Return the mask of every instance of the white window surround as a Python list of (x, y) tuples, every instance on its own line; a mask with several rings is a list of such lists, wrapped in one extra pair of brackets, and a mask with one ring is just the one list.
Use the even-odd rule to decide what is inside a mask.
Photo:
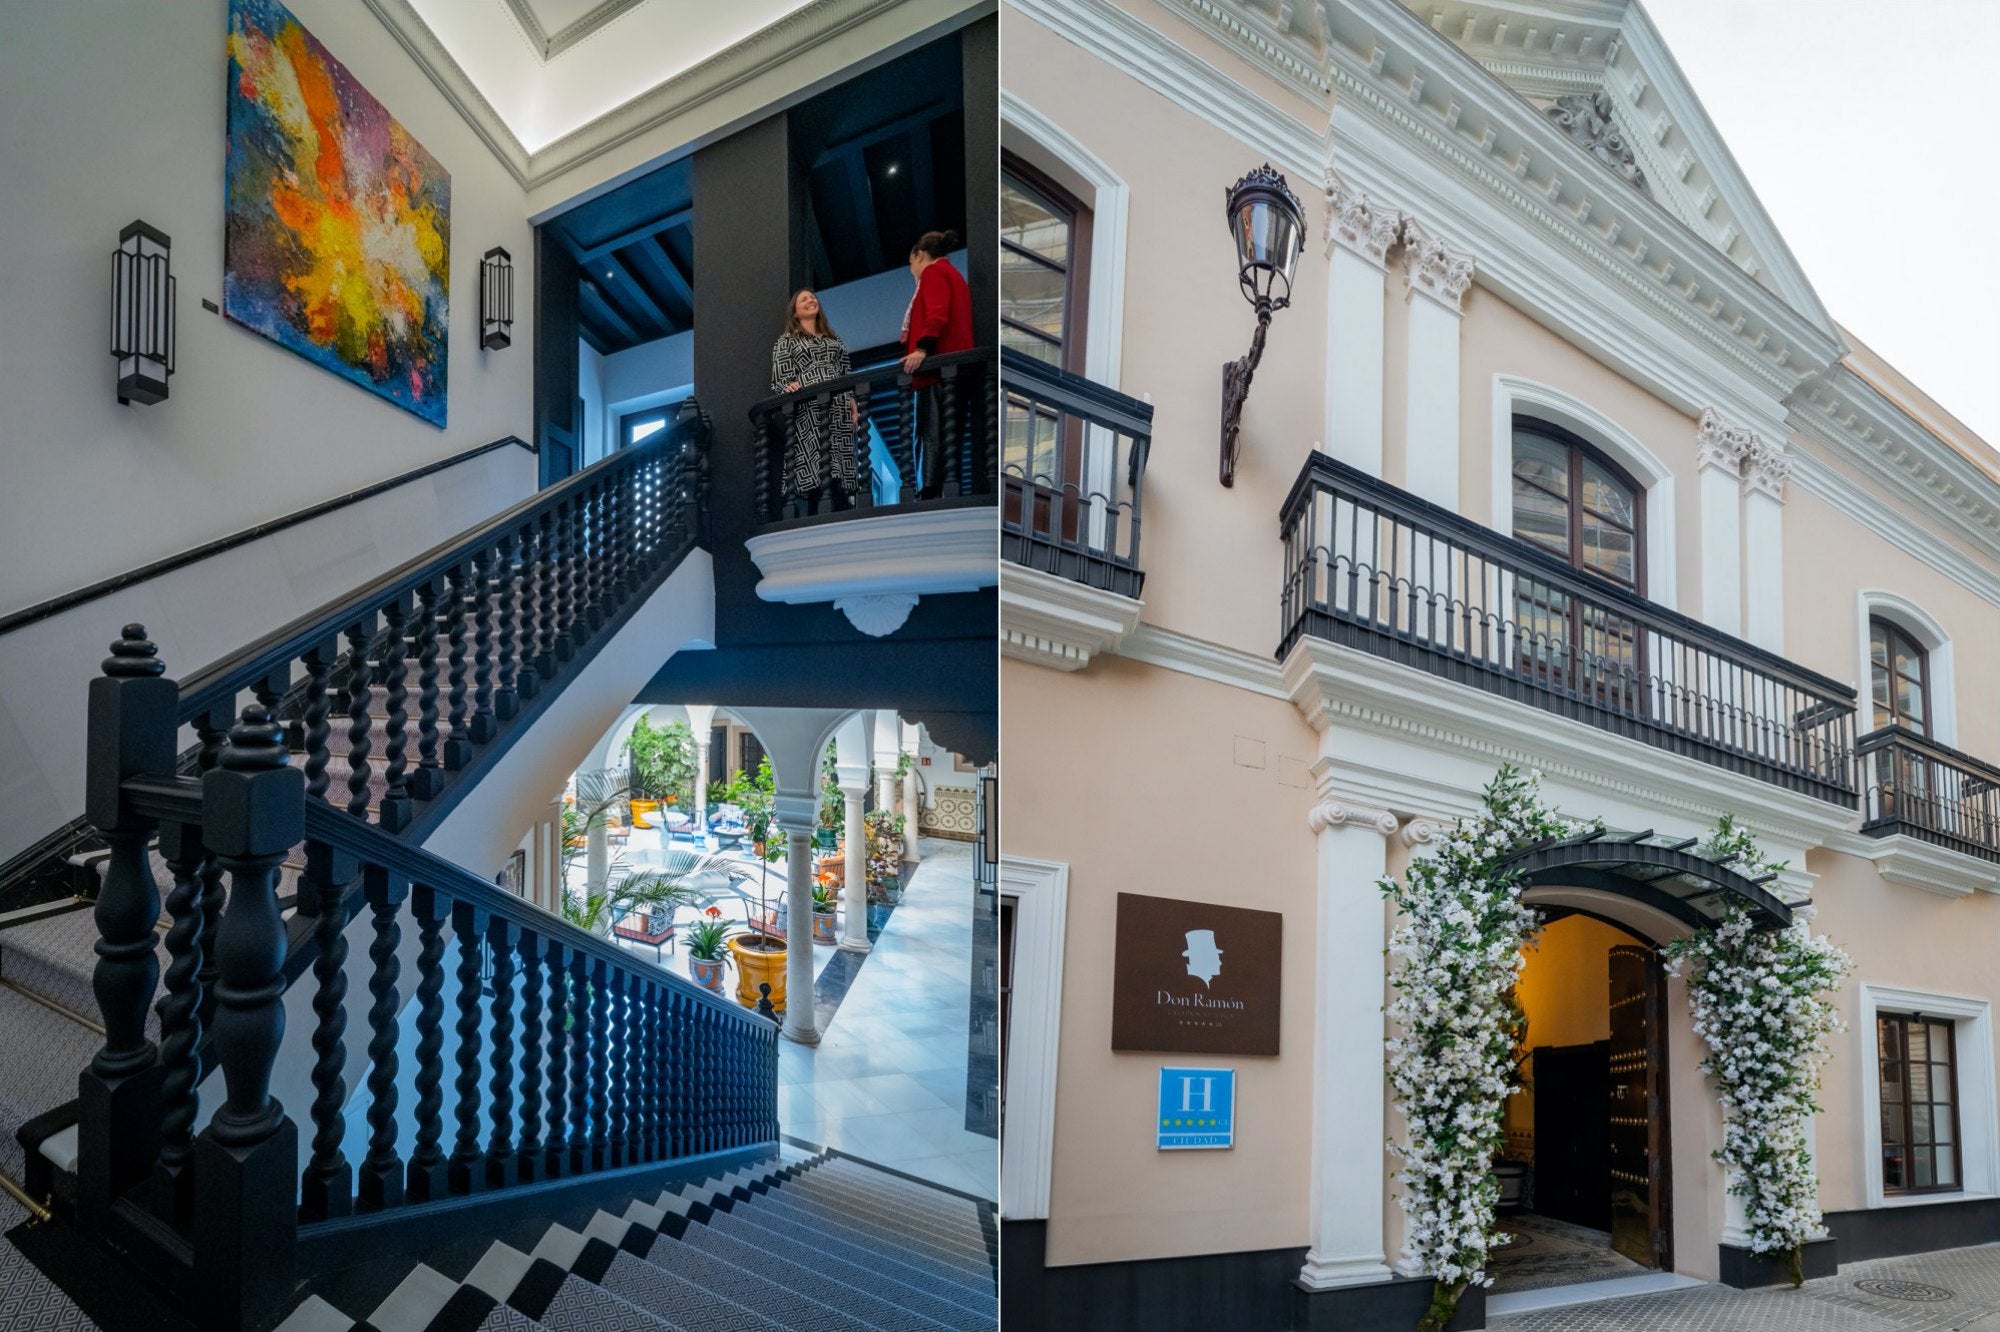
[(1673, 472), (1644, 444), (1591, 405), (1555, 387), (1515, 375), (1499, 373), (1493, 377), (1492, 414), (1492, 528), (1512, 535), (1512, 432), (1514, 415), (1521, 414), (1557, 425), (1583, 438), (1631, 474), (1645, 490), (1645, 583), (1647, 599), (1670, 610), (1677, 607), (1674, 486)]
[(1926, 653), (1928, 666), (1928, 705), (1930, 709), (1930, 736), (1940, 744), (1954, 748), (1957, 744), (1955, 706), (1955, 675), (1951, 640), (1941, 624), (1906, 597), (1885, 590), (1863, 589), (1857, 593), (1856, 627), (1858, 648), (1857, 687), (1865, 713), (1858, 723), (1861, 734), (1872, 730), (1872, 670), (1869, 621), (1881, 617), (1912, 636)]
[[(1864, 1171), (1867, 1207), (1872, 1208), (1921, 1206), (2000, 1196), (2000, 1123), (1995, 1114), (1995, 1072), (1990, 1000), (1865, 983), (1859, 986), (1859, 1013), (1856, 1025), (1860, 1048)], [(1954, 1019), (1962, 1189), (1956, 1192), (1884, 1196), (1881, 1168), (1882, 1141), (1877, 1030), (1877, 1012)]]
[(1001, 1210), (1003, 1220), (1047, 1219), (1052, 1171), (1068, 865), (1003, 854), (999, 868), (1000, 895), (1014, 900), (1013, 968), (1008, 1029), (1004, 1034), (1006, 1102), (1002, 1117)]

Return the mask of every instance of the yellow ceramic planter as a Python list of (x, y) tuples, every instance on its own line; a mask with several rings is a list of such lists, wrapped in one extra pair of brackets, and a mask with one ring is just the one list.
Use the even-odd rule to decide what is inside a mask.
[(745, 948), (742, 935), (728, 939), (728, 945), (735, 960), (738, 980), (737, 993), (740, 1002), (754, 1008), (760, 997), (759, 983), (769, 983), (771, 987), (770, 999), (774, 1009), (781, 1011), (785, 1008), (786, 949), (780, 948), (769, 951)]
[(646, 799), (632, 799), (630, 803), (633, 827), (639, 829), (649, 829), (656, 826), (645, 817), (652, 814), (660, 808), (660, 802)]

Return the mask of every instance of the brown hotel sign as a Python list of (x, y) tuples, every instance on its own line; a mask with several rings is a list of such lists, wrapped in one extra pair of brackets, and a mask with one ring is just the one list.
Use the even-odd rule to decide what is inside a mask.
[(1279, 1054), (1282, 914), (1126, 893), (1118, 894), (1115, 942), (1112, 1048), (1116, 1050), (1265, 1055)]

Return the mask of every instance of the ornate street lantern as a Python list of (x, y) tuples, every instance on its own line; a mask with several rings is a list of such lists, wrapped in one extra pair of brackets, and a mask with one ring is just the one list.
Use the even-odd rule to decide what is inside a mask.
[(1227, 191), (1227, 218), (1237, 252), (1240, 283), (1245, 297), (1256, 310), (1258, 325), (1248, 354), (1224, 366), (1220, 476), (1223, 486), (1233, 486), (1241, 414), (1255, 369), (1260, 362), (1272, 313), (1289, 305), (1293, 278), (1304, 243), (1303, 207), (1280, 173), (1267, 164), (1248, 173)]
[(511, 345), (511, 325), (513, 321), (513, 270), (509, 253), (504, 248), (495, 247), (486, 252), (481, 262), (480, 315), (482, 330), (482, 345), (489, 350), (503, 349)]
[(166, 400), (169, 392), (168, 379), (174, 372), (176, 282), (170, 271), (170, 237), (147, 223), (136, 220), (122, 229), (114, 257), (110, 350), (118, 365), (117, 395), (120, 403), (148, 405)]

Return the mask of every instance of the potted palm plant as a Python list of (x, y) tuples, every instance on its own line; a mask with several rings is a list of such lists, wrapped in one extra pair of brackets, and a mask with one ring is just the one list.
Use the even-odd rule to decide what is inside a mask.
[(731, 963), (727, 934), (730, 923), (722, 919), (719, 908), (711, 906), (689, 930), (686, 939), (689, 974), (695, 982), (713, 991), (721, 991), (723, 970)]

